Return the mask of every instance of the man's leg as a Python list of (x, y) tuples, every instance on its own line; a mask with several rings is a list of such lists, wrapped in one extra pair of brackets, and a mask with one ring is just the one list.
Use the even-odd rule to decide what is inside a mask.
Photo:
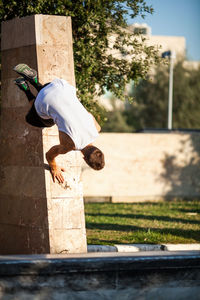
[(27, 97), (29, 102), (32, 102), (30, 101), (35, 100), (35, 97), (31, 91), (29, 86), (25, 79), (22, 77), (18, 78), (15, 81), (15, 83), (20, 89), (21, 90), (25, 93)]
[(31, 108), (26, 116), (26, 121), (31, 125), (37, 127), (50, 127), (54, 125), (55, 125), (53, 119), (42, 119), (37, 113), (34, 105), (34, 101), (36, 98), (32, 93), (26, 80), (22, 77), (15, 79), (15, 83), (26, 95), (30, 104), (31, 104)]
[(12, 69), (20, 75), (23, 76), (25, 80), (29, 81), (36, 89), (39, 92), (44, 86), (38, 82), (37, 70), (31, 69), (28, 65), (24, 64), (19, 64)]

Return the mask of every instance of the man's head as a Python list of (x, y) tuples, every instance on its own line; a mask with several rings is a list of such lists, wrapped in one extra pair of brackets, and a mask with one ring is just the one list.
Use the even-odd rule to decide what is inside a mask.
[(104, 167), (105, 163), (104, 159), (104, 155), (101, 150), (94, 146), (90, 145), (89, 145), (82, 150), (82, 151), (84, 155), (84, 159), (87, 164), (92, 168), (96, 170), (100, 170)]

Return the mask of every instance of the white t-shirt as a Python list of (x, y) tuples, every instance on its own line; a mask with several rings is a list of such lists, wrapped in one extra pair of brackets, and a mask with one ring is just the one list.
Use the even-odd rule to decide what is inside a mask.
[(34, 104), (37, 112), (40, 117), (46, 119), (52, 118), (57, 126), (59, 130), (65, 133), (70, 136), (74, 143), (77, 150), (82, 150), (86, 146), (94, 141), (98, 134), (94, 121), (93, 116), (85, 109), (76, 96), (76, 90), (73, 86), (68, 83), (63, 79), (59, 79), (55, 79), (48, 85), (41, 90), (37, 96)]

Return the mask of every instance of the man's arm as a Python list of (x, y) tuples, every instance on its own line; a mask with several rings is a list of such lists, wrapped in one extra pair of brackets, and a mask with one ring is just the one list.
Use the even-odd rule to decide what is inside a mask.
[(59, 132), (59, 134), (60, 144), (58, 145), (53, 146), (46, 154), (46, 158), (50, 167), (51, 172), (53, 179), (54, 183), (56, 178), (60, 184), (64, 182), (64, 178), (62, 174), (62, 173), (64, 170), (64, 168), (57, 166), (55, 159), (58, 155), (62, 154), (66, 154), (68, 152), (75, 149), (72, 141), (71, 140), (65, 133), (61, 132)]
[(57, 166), (55, 159), (55, 157), (59, 155), (60, 154), (64, 154), (68, 152), (66, 148), (62, 145), (54, 145), (46, 154), (46, 158), (50, 167), (51, 174), (52, 174), (53, 179), (54, 183), (56, 178), (60, 184), (64, 182), (64, 178), (62, 174), (62, 172), (65, 170), (61, 167)]

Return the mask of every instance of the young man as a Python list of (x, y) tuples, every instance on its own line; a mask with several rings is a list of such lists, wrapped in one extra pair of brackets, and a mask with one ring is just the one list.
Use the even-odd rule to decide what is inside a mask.
[[(25, 64), (18, 64), (13, 70), (24, 77), (17, 78), (14, 83), (23, 91), (24, 91), (31, 105), (31, 109), (26, 116), (26, 121), (33, 126), (40, 127), (49, 127), (55, 124), (58, 126), (60, 144), (54, 146), (46, 153), (46, 157), (49, 164), (53, 180), (57, 179), (59, 183), (63, 183), (64, 179), (62, 174), (63, 168), (57, 166), (55, 159), (59, 154), (64, 154), (73, 150), (80, 150), (86, 163), (92, 168), (96, 170), (100, 170), (105, 166), (104, 158), (104, 154), (96, 147), (91, 144), (98, 137), (101, 128), (95, 119), (83, 106), (76, 96), (76, 92), (75, 88), (63, 79), (56, 78), (51, 83), (45, 84), (43, 87), (38, 81), (37, 72)], [(39, 92), (36, 98), (32, 93), (27, 82), (30, 82), (36, 89)]]

